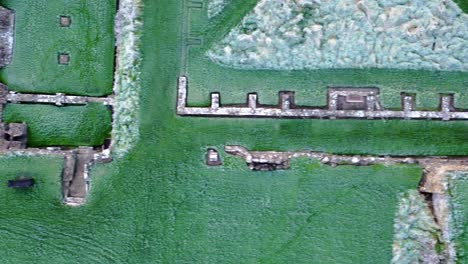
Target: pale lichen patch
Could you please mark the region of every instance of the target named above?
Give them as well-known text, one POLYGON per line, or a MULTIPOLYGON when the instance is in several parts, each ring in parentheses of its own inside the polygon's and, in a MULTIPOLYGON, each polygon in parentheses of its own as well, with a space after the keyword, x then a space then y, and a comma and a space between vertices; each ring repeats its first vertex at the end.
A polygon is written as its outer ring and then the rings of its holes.
POLYGON ((229 3, 230 0, 210 0, 208 4, 208 18, 213 18, 219 15, 225 8, 229 3))
POLYGON ((211 49, 207 54, 212 60, 222 65, 245 69, 264 69, 287 70, 334 68, 384 68, 468 71, 468 16, 453 1, 437 0, 428 1, 424 0, 405 1, 399 0, 345 0, 341 1, 321 0, 282 1, 270 0, 261 0, 250 14, 222 40, 211 49))
POLYGON ((400 196, 400 204, 397 213, 394 225, 395 234, 394 232, 393 256, 392 263, 398 264, 403 263, 440 263, 440 258, 439 254, 440 246, 440 242, 441 233, 438 226, 435 222, 428 205, 422 195, 415 190, 412 190, 400 196))

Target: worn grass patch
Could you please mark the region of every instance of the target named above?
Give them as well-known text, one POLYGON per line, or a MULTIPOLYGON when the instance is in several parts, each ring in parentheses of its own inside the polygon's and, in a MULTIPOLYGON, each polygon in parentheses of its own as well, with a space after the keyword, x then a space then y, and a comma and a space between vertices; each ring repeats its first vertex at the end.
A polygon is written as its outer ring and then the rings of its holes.
POLYGON ((110 137, 111 125, 112 121, 111 112, 106 106, 96 103, 92 103, 86 106, 75 106, 59 107, 47 105, 40 105, 10 104, 5 108, 4 119, 5 123, 26 122, 28 126, 28 146, 32 147, 49 146, 90 146, 103 145, 104 139, 110 137))
POLYGON ((24 92, 47 93, 61 93, 84 95, 100 96, 112 93, 113 72, 114 64, 114 18, 116 10, 116 0, 84 1, 13 0, 1 0, 0 4, 16 11, 16 36, 13 63, 0 71, 0 80, 8 85, 11 90, 24 92), (70 65, 58 65, 58 53, 70 53, 70 65), (61 27, 59 21, 61 15, 72 17, 71 27, 61 27))

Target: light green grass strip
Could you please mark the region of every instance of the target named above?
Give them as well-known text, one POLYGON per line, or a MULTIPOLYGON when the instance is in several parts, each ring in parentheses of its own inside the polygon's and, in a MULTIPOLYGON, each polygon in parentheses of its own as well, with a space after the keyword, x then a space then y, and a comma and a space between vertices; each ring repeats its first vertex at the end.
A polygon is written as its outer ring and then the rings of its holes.
POLYGON ((139 134, 139 98, 141 87, 140 79, 142 58, 140 51, 140 41, 142 33, 143 22, 141 18, 143 11, 143 3, 139 0, 124 0, 120 2, 120 10, 118 13, 116 22, 117 44, 117 65, 115 75, 114 91, 116 95, 116 104, 114 109, 113 140, 113 151, 117 157, 121 157, 131 149, 136 144, 139 134))

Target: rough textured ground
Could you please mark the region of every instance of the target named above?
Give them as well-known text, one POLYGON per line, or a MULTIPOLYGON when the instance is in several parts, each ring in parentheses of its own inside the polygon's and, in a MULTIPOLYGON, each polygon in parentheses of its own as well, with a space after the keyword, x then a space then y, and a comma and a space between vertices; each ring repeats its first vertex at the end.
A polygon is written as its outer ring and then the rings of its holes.
POLYGON ((312 0, 292 1, 261 0, 252 12, 243 19, 240 25, 235 28, 208 53, 211 59, 223 65, 245 69, 265 69, 288 70, 339 68, 383 68, 468 71, 468 16, 453 1, 433 0, 429 1, 423 0, 371 0, 363 1, 345 0, 337 2, 330 0, 318 1, 312 0))
POLYGON ((112 93, 112 88, 114 61, 114 42, 113 23, 116 7, 115 0, 86 1, 58 1, 36 0, 1 0, 0 4, 9 8, 16 10, 16 31, 15 50, 12 64, 4 69, 0 70, 0 80, 10 86, 11 90, 41 93, 53 93, 60 92, 72 94, 99 96, 112 93), (71 57, 70 66, 58 65, 58 54, 61 52, 69 53, 71 57), (72 16, 72 23, 70 28, 61 28, 58 21, 61 15, 72 16))
POLYGON ((401 196, 401 200, 398 212, 395 221, 395 226, 393 252, 393 256, 392 263, 396 264, 409 263, 439 263, 440 259, 439 254, 443 245, 440 245, 441 237, 441 232, 439 227, 435 221, 434 216, 431 212, 429 207, 424 198, 417 190, 411 190, 401 196))

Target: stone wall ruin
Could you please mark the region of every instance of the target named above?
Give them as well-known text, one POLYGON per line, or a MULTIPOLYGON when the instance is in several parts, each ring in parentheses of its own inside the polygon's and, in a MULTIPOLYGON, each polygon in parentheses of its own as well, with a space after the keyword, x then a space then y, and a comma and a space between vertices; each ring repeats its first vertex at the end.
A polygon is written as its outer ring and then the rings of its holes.
POLYGON ((178 84, 177 114, 182 116, 231 117, 272 118, 333 119, 414 119, 441 120, 445 121, 454 120, 468 120, 468 110, 456 108, 454 104, 454 94, 441 94, 439 109, 430 111, 415 109, 415 95, 404 93, 400 95, 402 99, 402 110, 384 109, 380 101, 379 89, 374 87, 329 87, 328 92, 328 105, 324 107, 322 106, 300 106, 295 104, 295 93, 292 91, 283 91, 279 93, 279 101, 278 105, 263 105, 258 103, 258 96, 255 92, 247 95, 247 102, 233 105, 221 105, 221 94, 217 92, 211 93, 211 105, 207 107, 195 107, 187 106, 188 84, 188 78, 185 76, 180 76, 178 84))
POLYGON ((0 68, 4 67, 12 62, 14 42, 14 36, 15 16, 14 11, 5 8, 0 5, 0 68))

